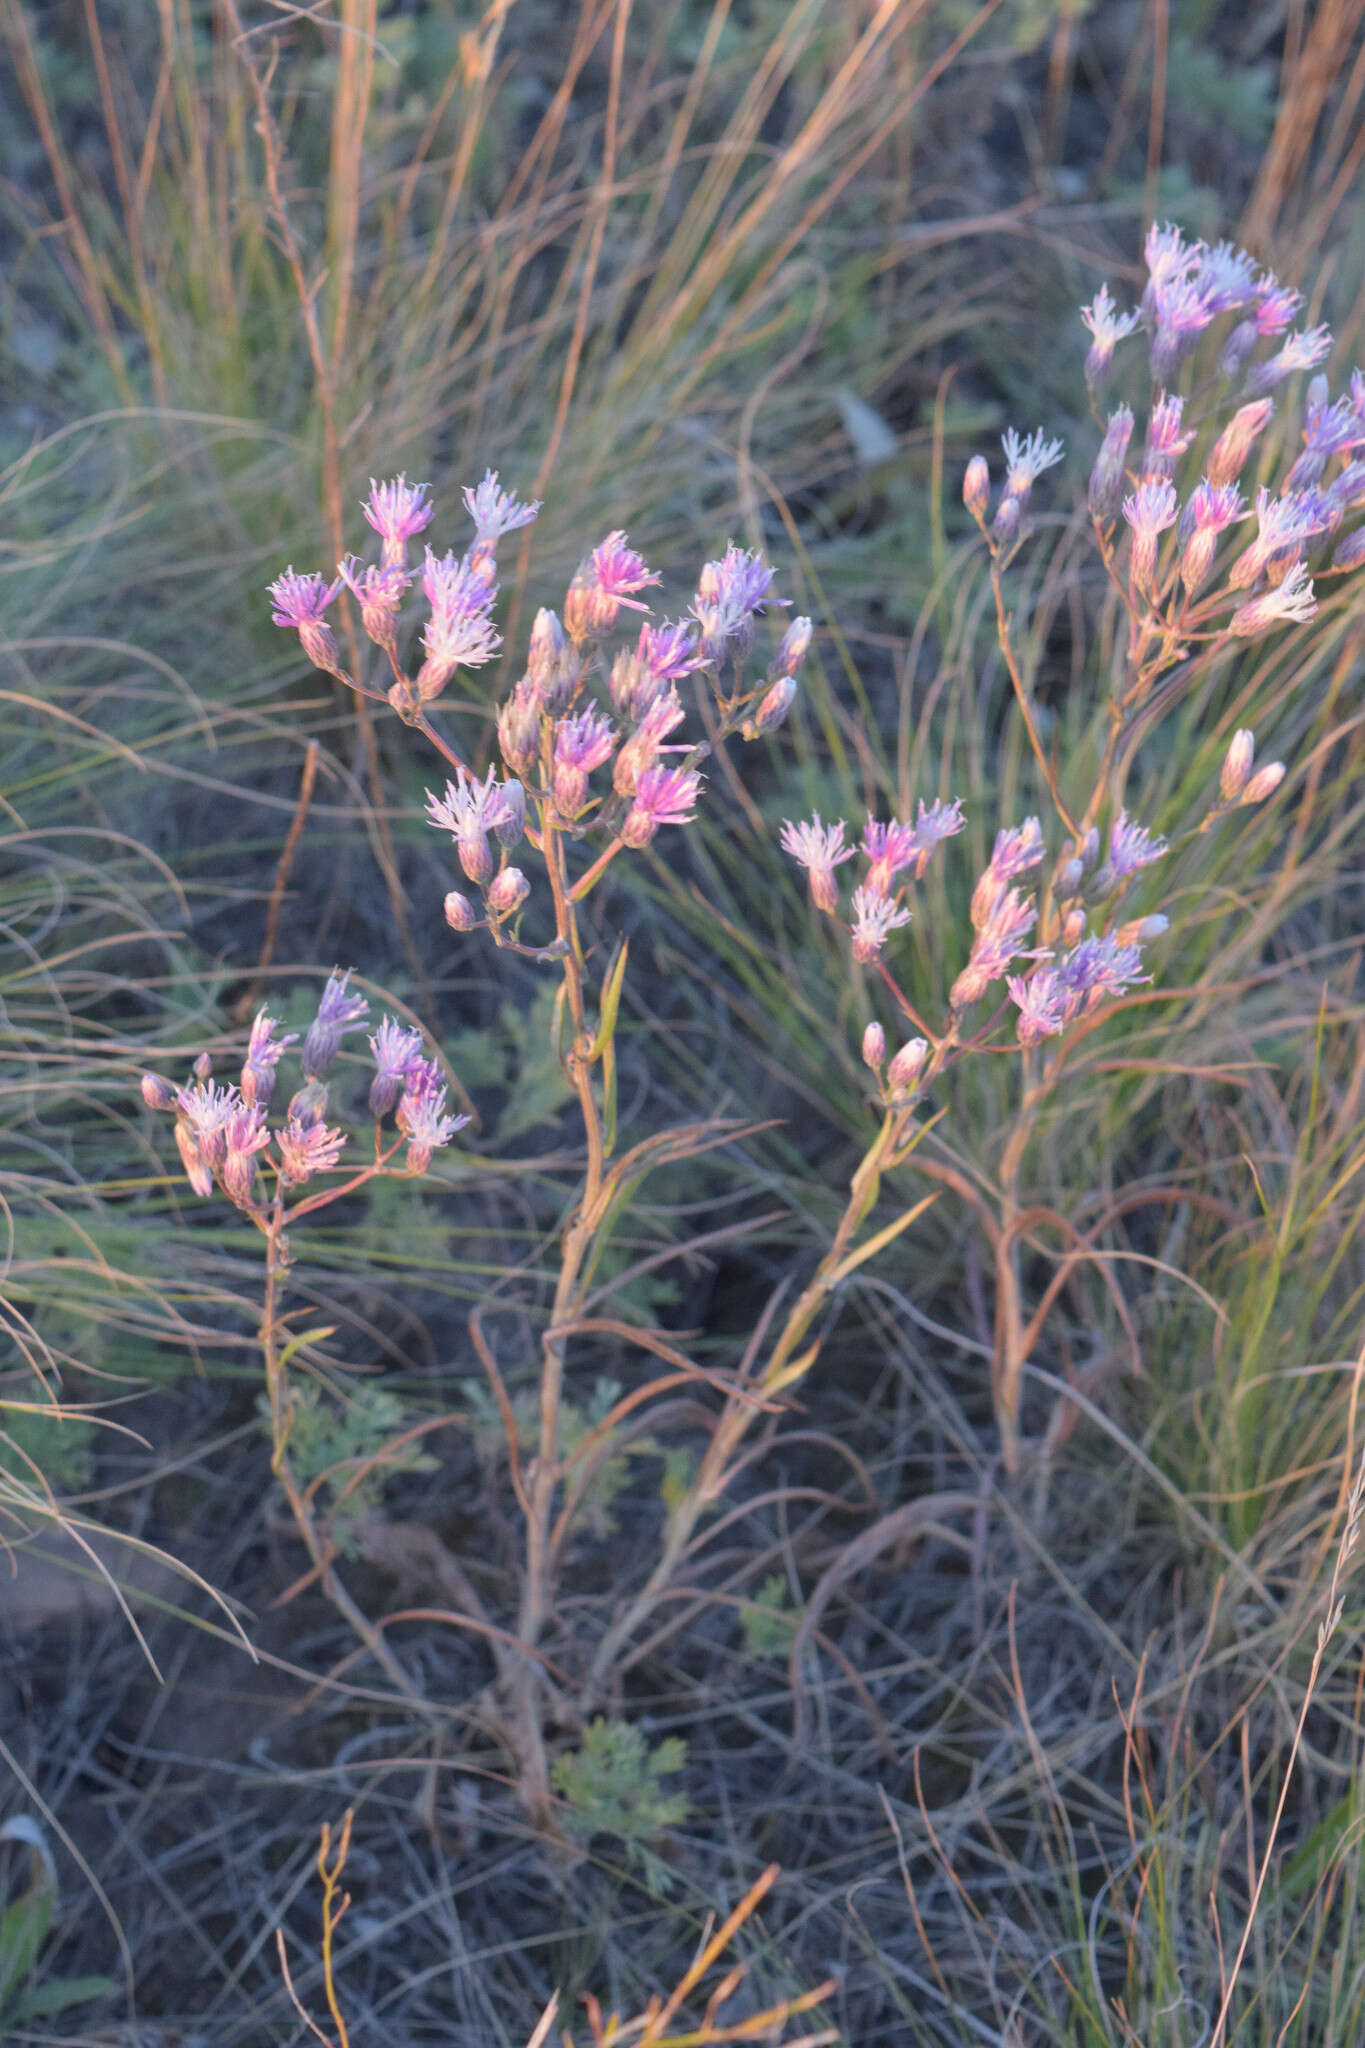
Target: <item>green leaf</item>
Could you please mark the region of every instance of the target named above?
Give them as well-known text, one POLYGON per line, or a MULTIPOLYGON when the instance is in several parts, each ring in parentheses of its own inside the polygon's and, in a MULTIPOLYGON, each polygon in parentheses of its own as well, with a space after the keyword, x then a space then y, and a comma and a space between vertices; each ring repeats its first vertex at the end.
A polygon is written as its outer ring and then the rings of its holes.
POLYGON ((9 2012, 11 2022, 16 2023, 66 2010, 71 2007, 116 1992, 119 1988, 115 1980, 102 1976, 93 1975, 81 1977, 56 1978, 26 1994, 9 2012))

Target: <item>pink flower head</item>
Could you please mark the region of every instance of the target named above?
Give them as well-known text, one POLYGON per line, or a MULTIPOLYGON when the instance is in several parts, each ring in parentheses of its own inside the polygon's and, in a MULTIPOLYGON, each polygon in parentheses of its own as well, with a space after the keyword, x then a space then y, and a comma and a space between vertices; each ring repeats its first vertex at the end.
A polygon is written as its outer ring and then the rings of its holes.
MULTIPOLYGON (((1025 951, 1023 943, 1036 924, 1036 907, 1013 888, 998 888, 985 917, 977 929, 968 962, 952 986, 949 997, 950 1007, 957 1011, 979 1000, 991 982, 1003 976, 1010 962, 1025 951)), ((977 900, 990 873, 989 869, 973 898, 973 914, 975 919, 977 900)))
POLYGON ((658 685, 680 680, 698 667, 694 621, 683 620, 676 623, 642 624, 635 655, 658 685))
POLYGON ((555 731, 552 799, 562 818, 575 819, 586 804, 590 772, 608 759, 616 743, 616 733, 611 721, 596 711, 590 709, 578 715, 561 719, 555 731))
POLYGON ((270 1133, 266 1126, 266 1111, 261 1105, 240 1104, 228 1117, 224 1127, 225 1153, 222 1169, 224 1191, 240 1207, 254 1206, 257 1171, 255 1154, 270 1143, 270 1133))
POLYGON ((753 616, 771 603, 786 603, 770 596, 774 572, 757 553, 748 552, 730 543, 723 558, 703 564, 692 609, 700 628, 699 665, 715 665, 728 653, 740 659, 750 651, 754 637, 753 616))
POLYGON ((282 1180, 289 1185, 302 1184, 318 1172, 336 1165, 346 1142, 345 1135, 340 1129, 326 1126, 323 1121, 307 1122, 291 1116, 276 1136, 276 1146, 280 1159, 282 1180))
POLYGON ((1310 396, 1306 405, 1303 431, 1304 450, 1294 463, 1285 482, 1287 492, 1309 488, 1319 481, 1330 458, 1365 443, 1365 422, 1348 396, 1331 403, 1310 396))
POLYGON ((368 1002, 363 996, 347 991, 350 969, 341 974, 332 973, 326 982, 314 1021, 305 1037, 301 1054, 301 1062, 305 1076, 312 1080, 323 1081, 337 1054, 343 1034, 361 1026, 368 1018, 368 1002))
POLYGON ((1151 354, 1153 376, 1162 381, 1168 379, 1215 316, 1215 312, 1197 276, 1172 278, 1155 286, 1152 294, 1156 325, 1151 354))
POLYGON ((397 654, 396 618, 411 578, 400 564, 361 567, 354 556, 348 556, 338 567, 338 575, 360 604, 363 627, 369 638, 386 653, 397 654))
POLYGON ((1013 428, 1008 428, 1002 437, 1002 445, 1007 467, 1004 489, 1006 497, 1022 501, 1027 499, 1033 484, 1042 473, 1063 459, 1064 449, 1061 439, 1048 439, 1042 427, 1023 440, 1013 428))
POLYGON ((276 1080, 276 1068, 287 1047, 296 1042, 297 1033, 276 1037, 277 1021, 261 1010, 252 1024, 247 1053, 241 1076, 241 1094, 246 1103, 268 1105, 276 1080))
POLYGON ((914 826, 897 820, 884 823, 868 818, 860 846, 871 864, 863 886, 870 896, 888 895, 892 892, 897 874, 918 862, 921 850, 914 826))
POLYGON ((639 776, 632 805, 621 828, 620 836, 627 846, 638 849, 650 843, 661 825, 689 823, 694 813, 702 778, 697 771, 653 766, 639 776))
POLYGON ((1107 996, 1122 994, 1128 986, 1152 978, 1143 974, 1140 947, 1135 944, 1124 944, 1112 935, 1085 937, 1057 962, 1057 979, 1066 999, 1069 1017, 1093 1009, 1107 996))
POLYGON ((422 502, 430 486, 424 483, 409 485, 404 474, 395 479, 380 484, 371 479, 370 494, 363 507, 365 518, 382 539, 382 566, 403 568, 406 558, 406 542, 428 526, 434 514, 433 505, 422 502))
POLYGON ((1163 478, 1141 482, 1135 493, 1124 499, 1122 509, 1124 517, 1132 530, 1130 573, 1134 586, 1150 595, 1154 593, 1156 572, 1158 535, 1174 523, 1177 515, 1178 499, 1174 486, 1163 478))
POLYGON ((1234 637, 1255 637, 1275 626, 1284 623, 1307 623, 1316 615, 1317 605, 1311 580, 1303 563, 1299 562, 1292 565, 1282 583, 1268 589, 1233 613, 1227 629, 1234 637))
POLYGON ((637 591, 661 581, 660 575, 650 571, 642 556, 628 545, 625 530, 614 530, 592 553, 573 578, 565 604, 565 628, 576 645, 588 636, 597 637, 612 630, 622 607, 644 612, 650 608, 632 595, 637 591))
POLYGON ((1194 439, 1193 432, 1180 433, 1184 401, 1179 395, 1169 396, 1163 392, 1154 404, 1150 415, 1143 460, 1144 480, 1172 477, 1177 459, 1188 450, 1194 439))
POLYGON ((467 510, 476 527, 476 544, 492 544, 505 534, 534 522, 540 508, 540 501, 521 502, 514 495, 500 489, 498 474, 489 468, 477 488, 463 488, 462 497, 467 510))
MULTIPOLYGON (((1180 229, 1171 223, 1159 228, 1155 223, 1149 228, 1144 247, 1144 256, 1149 275, 1147 294, 1154 293, 1157 288, 1190 275, 1200 264, 1206 252, 1201 241, 1187 244, 1180 229)), ((1143 312, 1151 312, 1146 293, 1143 303, 1143 312)))
POLYGON ((1205 480, 1216 487, 1236 480, 1240 475, 1256 439, 1275 411, 1273 399, 1265 398, 1239 408, 1210 451, 1205 480))
POLYGON ((1280 285, 1271 272, 1266 272, 1257 284, 1254 323, 1259 337, 1269 340, 1279 336, 1287 327, 1303 303, 1302 295, 1295 289, 1280 285))
POLYGON ((872 964, 877 960, 891 931, 903 927, 911 921, 911 912, 895 904, 895 900, 866 885, 854 890, 852 900, 852 957, 861 964, 872 964))
POLYGON ((655 765, 661 751, 674 751, 664 749, 663 744, 669 733, 681 723, 685 715, 684 708, 676 691, 670 683, 647 706, 636 730, 620 749, 614 766, 613 786, 617 794, 624 797, 633 796, 641 773, 655 765))
POLYGON ((1040 822, 1036 816, 1029 816, 1018 828, 1006 828, 997 833, 990 861, 977 883, 971 901, 970 916, 974 931, 982 931, 989 921, 1007 886, 1015 876, 1030 870, 1042 861, 1045 851, 1040 822))
POLYGON ((1131 334, 1139 326, 1140 316, 1136 309, 1120 315, 1106 284, 1101 284, 1091 304, 1081 308, 1080 317, 1092 336, 1092 343, 1087 356, 1084 373, 1088 384, 1095 384, 1109 367, 1117 342, 1131 334))
POLYGON ((838 886, 834 871, 837 866, 853 858, 855 849, 844 845, 845 824, 841 820, 826 828, 817 812, 809 822, 795 823, 785 820, 779 842, 787 854, 808 870, 810 894, 816 907, 831 915, 838 909, 838 886))
POLYGON ((380 1121, 392 1108, 405 1081, 407 1069, 421 1054, 423 1036, 419 1030, 403 1027, 395 1019, 387 1017, 381 1022, 377 1033, 370 1036, 369 1043, 375 1060, 376 1072, 369 1093, 369 1111, 376 1121, 380 1121))
POLYGON ((1196 276, 1200 290, 1213 316, 1241 309, 1257 293, 1254 258, 1225 239, 1204 251, 1196 276))
POLYGON ((1206 479, 1194 490, 1180 518, 1178 534, 1182 544, 1179 573, 1189 595, 1194 596, 1207 580, 1213 565, 1221 532, 1248 515, 1240 492, 1235 484, 1213 486, 1206 479))
POLYGON ((457 769, 455 782, 448 782, 442 799, 427 791, 427 820, 437 828, 449 831, 455 840, 460 864, 468 879, 482 887, 491 878, 494 863, 487 836, 496 827, 506 801, 495 780, 495 772, 491 767, 484 782, 475 781, 464 769, 457 769))
POLYGON ((1095 878, 1094 886, 1097 896, 1106 896, 1144 868, 1161 858, 1167 850, 1167 840, 1154 836, 1143 827, 1132 822, 1124 811, 1120 810, 1111 828, 1107 860, 1095 878))
POLYGON ((1008 976, 1007 989, 1018 1009, 1017 1032, 1020 1045, 1029 1046, 1062 1032, 1067 1020, 1066 997, 1055 972, 1049 968, 1039 968, 1027 977, 1008 976))
POLYGON ((1316 491, 1288 492, 1276 497, 1263 487, 1257 493, 1256 509, 1258 536, 1233 563, 1229 573, 1229 585, 1235 589, 1247 588, 1265 573, 1272 560, 1294 559, 1311 536, 1330 528, 1334 511, 1329 501, 1316 491))
POLYGON ((1276 354, 1252 370, 1246 381, 1245 389, 1249 397, 1264 396, 1290 375, 1314 367, 1328 355, 1332 346, 1332 337, 1329 329, 1322 325, 1311 330, 1303 330, 1289 337, 1276 354))
POLYGON ((315 666, 329 673, 340 674, 337 645, 331 628, 323 616, 336 596, 339 585, 329 583, 318 573, 295 573, 291 567, 268 587, 273 606, 272 621, 278 627, 297 630, 304 653, 315 666))
POLYGON ((213 1170, 221 1169, 227 1152, 226 1129, 229 1118, 243 1107, 243 1098, 235 1087, 217 1085, 209 1080, 178 1089, 176 1099, 177 1105, 207 1167, 213 1170))
POLYGON ((458 667, 476 668, 490 662, 503 642, 488 617, 497 594, 497 586, 478 573, 469 563, 457 560, 452 551, 439 559, 427 548, 423 573, 424 590, 432 611, 422 636, 427 658, 415 681, 418 693, 424 702, 436 698, 458 667))
POLYGON ((434 1063, 417 1061, 408 1069, 408 1083, 397 1109, 395 1121, 408 1140, 405 1162, 409 1172, 423 1172, 429 1166, 433 1150, 448 1144, 452 1136, 470 1121, 467 1115, 446 1115, 446 1091, 434 1063))

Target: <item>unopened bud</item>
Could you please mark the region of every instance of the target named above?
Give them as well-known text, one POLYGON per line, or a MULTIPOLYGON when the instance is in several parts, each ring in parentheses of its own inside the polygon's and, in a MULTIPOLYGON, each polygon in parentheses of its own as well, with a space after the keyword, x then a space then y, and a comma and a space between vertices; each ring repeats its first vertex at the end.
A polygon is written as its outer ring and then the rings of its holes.
POLYGON ((209 1081, 213 1072, 213 1063, 210 1054, 206 1050, 196 1058, 192 1070, 196 1078, 203 1083, 209 1081))
POLYGON ((1250 729, 1240 729, 1235 732, 1224 760, 1220 776, 1220 793, 1224 802, 1231 804, 1239 800, 1250 778, 1254 757, 1254 735, 1250 729))
POLYGON ((445 921, 456 932, 469 932, 476 928, 480 920, 477 912, 470 899, 458 891, 450 891, 445 896, 443 906, 445 921))
POLYGON ((542 691, 551 685, 567 645, 565 632, 554 610, 543 608, 537 612, 530 636, 527 659, 527 676, 536 691, 542 691))
POLYGON ((979 453, 972 456, 965 470, 962 487, 962 496, 964 505, 973 518, 979 522, 983 520, 990 499, 990 480, 988 464, 983 456, 979 453))
POLYGON ((885 1063, 886 1051, 885 1033, 880 1023, 873 1021, 867 1025, 862 1038, 861 1054, 864 1062, 872 1071, 879 1073, 885 1063))
POLYGON ((518 778, 531 774, 538 762, 540 739, 541 700, 539 687, 529 673, 515 685, 512 693, 499 709, 497 723, 500 750, 507 768, 518 778))
POLYGON ((1189 596, 1194 597, 1208 579, 1217 550, 1219 535, 1210 528, 1200 528, 1191 533, 1182 550, 1179 562, 1179 574, 1189 596))
POLYGON ((893 1099, 904 1099, 910 1095, 918 1082, 929 1053, 928 1042, 922 1038, 915 1038, 905 1043, 893 1057, 887 1070, 887 1082, 893 1099))
POLYGON ((1305 396, 1307 408, 1318 412, 1326 407, 1330 393, 1330 386, 1328 378, 1324 373, 1318 372, 1311 377, 1306 388, 1305 396))
POLYGON ((258 1179, 257 1159, 254 1153, 241 1153, 228 1151, 222 1171, 222 1183, 225 1194, 239 1209, 250 1210, 257 1206, 256 1190, 258 1179))
POLYGON ((1218 360, 1218 371, 1225 378, 1232 379, 1238 375, 1255 349, 1259 336, 1255 319, 1245 319, 1235 326, 1224 345, 1218 360))
POLYGON ((1352 570, 1365 561, 1365 527, 1360 527, 1351 532, 1339 543, 1332 556, 1332 567, 1339 570, 1352 570))
POLYGON ((324 1121, 328 1104, 328 1090, 321 1080, 310 1080, 295 1093, 288 1104, 287 1119, 294 1121, 306 1129, 324 1121))
POLYGON ((1078 857, 1072 857, 1059 868, 1056 879, 1056 893, 1063 900, 1073 896, 1080 885, 1084 872, 1084 865, 1078 857))
POLYGON ((784 723, 797 693, 797 684, 793 676, 784 675, 764 694, 751 718, 745 721, 741 729, 743 738, 750 740, 762 734, 774 731, 784 723))
POLYGON ((1280 785, 1286 773, 1285 765, 1278 761, 1265 765, 1252 776, 1239 798, 1242 805, 1255 805, 1268 799, 1280 785))
POLYGON ((991 526, 991 532, 1002 547, 1008 547, 1017 539, 1021 523, 1021 500, 1018 496, 1006 495, 1000 502, 991 526))
POLYGON ((501 803, 493 818, 493 830, 500 846, 508 851, 518 845, 524 836, 526 819, 526 797, 524 788, 519 780, 512 778, 503 782, 499 789, 501 803))
POLYGON ((525 901, 530 892, 530 883, 522 871, 514 866, 507 866, 496 875, 486 891, 485 903, 489 913, 500 921, 512 915, 525 901))
POLYGON ((1075 947, 1085 935, 1087 919, 1084 909, 1078 906, 1068 913, 1063 923, 1062 932, 1064 944, 1075 947))
POLYGON ((804 662, 812 640, 812 622, 808 617, 799 616, 790 623, 783 635, 773 661, 770 665, 766 679, 772 684, 782 679, 795 677, 804 662))
POLYGON ((150 1072, 142 1074, 140 1086, 143 1099, 149 1108, 162 1111, 170 1109, 175 1104, 175 1091, 165 1080, 150 1072))
POLYGON ((1213 446, 1208 459, 1205 480, 1209 485, 1216 488, 1236 481, 1245 465, 1255 441, 1274 413, 1274 401, 1268 398, 1262 398, 1240 407, 1213 446))
POLYGON ((1121 407, 1111 415, 1088 485, 1088 508, 1096 521, 1107 522, 1117 517, 1124 496, 1126 455, 1134 424, 1134 416, 1129 408, 1121 407))
POLYGON ((487 836, 481 829, 461 832, 457 841, 457 856, 462 871, 470 881, 481 887, 490 880, 494 870, 494 860, 487 836))
POLYGON ((1116 941, 1122 945, 1145 944, 1163 935, 1169 928, 1169 920, 1164 914, 1156 913, 1129 922, 1118 928, 1115 934, 1116 941))

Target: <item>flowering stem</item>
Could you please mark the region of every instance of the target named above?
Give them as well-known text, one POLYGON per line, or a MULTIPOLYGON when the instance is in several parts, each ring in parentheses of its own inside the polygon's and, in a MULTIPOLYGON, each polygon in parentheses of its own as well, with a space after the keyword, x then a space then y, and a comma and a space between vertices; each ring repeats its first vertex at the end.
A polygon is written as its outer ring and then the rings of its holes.
POLYGON ((603 851, 572 887, 569 893, 569 901, 573 904, 583 900, 604 872, 610 863, 625 846, 624 840, 616 839, 603 851))

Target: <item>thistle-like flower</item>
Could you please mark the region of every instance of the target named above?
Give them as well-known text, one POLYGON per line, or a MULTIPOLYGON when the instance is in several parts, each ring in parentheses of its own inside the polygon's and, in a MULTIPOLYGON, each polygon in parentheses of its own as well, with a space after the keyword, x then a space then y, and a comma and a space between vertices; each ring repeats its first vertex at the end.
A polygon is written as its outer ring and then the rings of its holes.
POLYGON ((985 458, 979 453, 971 456, 964 474, 962 488, 963 505, 975 520, 982 521, 989 505, 990 491, 989 469, 985 458))
POLYGON ((1092 336, 1092 342, 1086 358, 1084 372, 1087 384, 1094 386, 1106 372, 1112 360, 1117 342, 1131 334, 1140 324, 1140 314, 1135 310, 1120 315, 1106 284, 1101 284, 1091 304, 1081 308, 1080 317, 1092 336))
POLYGON ((775 572, 759 555, 730 544, 723 558, 703 564, 692 609, 700 630, 697 652, 702 665, 715 666, 727 654, 740 659, 750 651, 754 637, 753 616, 770 604, 786 602, 770 596, 775 572))
POLYGON ((282 1181, 288 1185, 301 1185, 318 1172, 336 1166, 346 1141, 345 1134, 338 1128, 328 1127, 323 1121, 307 1122, 291 1116, 276 1134, 275 1141, 280 1163, 282 1181))
POLYGON ((221 1170, 226 1154, 226 1126, 229 1118, 244 1105, 236 1087, 218 1085, 208 1080, 178 1089, 176 1097, 178 1108, 193 1137, 205 1165, 213 1171, 221 1170))
POLYGON ((476 668, 492 660, 502 643, 488 616, 497 595, 496 585, 475 571, 468 562, 457 560, 452 551, 439 559, 427 548, 422 583, 432 611, 422 636, 427 657, 416 679, 417 694, 425 703, 438 696, 459 667, 476 668))
POLYGON ((361 566, 354 556, 348 556, 338 567, 338 577, 353 594, 360 606, 363 627, 368 637, 390 657, 397 658, 397 616, 411 578, 405 568, 398 564, 361 566))
POLYGON ((1228 581, 1232 589, 1246 589, 1268 570, 1274 560, 1288 564, 1301 555, 1304 543, 1314 535, 1328 529, 1332 521, 1332 507, 1322 495, 1314 491, 1287 493, 1276 497, 1263 487, 1256 494, 1257 539, 1240 554, 1230 567, 1228 581))
POLYGON ((556 728, 551 789, 554 804, 561 817, 570 821, 578 817, 586 804, 590 772, 609 758, 616 743, 615 729, 609 720, 591 708, 576 716, 563 718, 556 728))
POLYGON ((1240 491, 1235 485, 1213 486, 1205 481, 1196 487, 1180 517, 1178 535, 1183 545, 1179 563, 1179 572, 1188 593, 1192 598, 1207 580, 1213 565, 1221 532, 1248 515, 1240 491))
MULTIPOLYGON (((964 1009, 982 998, 991 982, 1003 976, 1010 962, 1025 952, 1024 942, 1035 926, 1037 914, 1034 904, 1025 900, 1017 889, 995 886, 988 913, 977 928, 969 959, 950 990, 949 1001, 952 1010, 964 1009)), ((978 900, 991 873, 989 868, 978 885, 973 901, 974 922, 978 900)))
POLYGON ((670 683, 648 705, 636 730, 618 751, 613 771, 613 788, 622 797, 633 797, 640 775, 656 764, 666 738, 682 721, 685 715, 683 704, 670 683))
POLYGON ((1263 398, 1240 407, 1213 445, 1208 458, 1205 481, 1211 486, 1217 488, 1236 481, 1245 465, 1255 441, 1275 411, 1273 399, 1263 398))
POLYGON ((277 1021, 261 1010, 253 1023, 249 1038, 246 1060, 240 1078, 240 1091, 246 1103, 267 1106, 276 1083, 276 1068, 286 1049, 297 1040, 297 1033, 276 1037, 277 1021))
POLYGON ((576 647, 586 637, 599 637, 612 629, 623 607, 644 612, 650 608, 632 595, 637 591, 661 581, 660 575, 650 571, 642 556, 628 546, 625 530, 614 530, 593 552, 575 574, 566 599, 564 627, 576 647))
POLYGON ((369 1093, 370 1115, 378 1122, 391 1111, 405 1082, 407 1069, 421 1054, 423 1039, 420 1031, 402 1026, 396 1019, 386 1017, 368 1041, 375 1061, 376 1071, 369 1093))
POLYGON ((1314 367, 1329 354, 1332 344, 1331 332, 1324 324, 1311 330, 1302 330, 1290 337, 1273 357, 1252 369, 1246 380, 1245 391, 1250 398, 1260 397, 1273 390, 1290 375, 1314 367))
POLYGON ((429 1166, 433 1151, 448 1144, 455 1133, 470 1121, 467 1115, 446 1115, 446 1089, 433 1062, 417 1060, 410 1065, 406 1089, 398 1105, 395 1120, 399 1130, 409 1139, 404 1161, 409 1172, 423 1172, 429 1166))
POLYGON ((366 521, 380 534, 382 543, 381 566, 403 568, 406 560, 406 542, 428 527, 434 514, 434 507, 423 499, 430 487, 426 483, 409 485, 404 474, 395 479, 381 484, 371 479, 370 495, 363 508, 366 521))
POLYGON ((334 634, 324 615, 337 594, 338 584, 330 584, 318 573, 297 574, 291 566, 268 586, 272 604, 272 623, 279 627, 298 631, 302 650, 314 666, 334 675, 343 675, 334 634))
POLYGON ((1158 536, 1175 522, 1178 506, 1177 494, 1173 484, 1163 479, 1141 482, 1134 493, 1123 501, 1122 512, 1132 531, 1130 574, 1134 587, 1150 597, 1155 597, 1158 536))
POLYGON ((465 487, 462 492, 463 501, 476 529, 476 547, 492 547, 504 534, 532 523, 540 510, 540 501, 523 502, 500 488, 498 474, 489 468, 479 485, 473 488, 465 487))
POLYGON ((449 831, 454 839, 461 868, 469 880, 482 887, 490 880, 495 865, 487 837, 503 814, 506 799, 491 767, 484 782, 476 781, 461 767, 454 782, 448 781, 442 798, 427 790, 427 817, 432 826, 449 831))
POLYGON ((1280 585, 1271 587, 1235 611, 1228 623, 1227 631, 1235 637, 1256 637, 1275 626, 1284 623, 1307 623, 1316 615, 1317 605, 1312 582, 1304 565, 1296 561, 1280 585))
POLYGON ((343 1034, 360 1027, 368 1018, 368 1000, 346 989, 351 969, 341 974, 331 973, 325 986, 314 1021, 305 1037, 301 1053, 301 1063, 305 1076, 312 1080, 324 1081, 337 1054, 343 1034))
POLYGON ((639 849, 650 843, 661 826, 691 822, 702 780, 698 771, 652 766, 639 775, 631 808, 620 829, 620 837, 630 848, 639 849))
POLYGON ((835 873, 837 866, 853 858, 855 849, 844 844, 845 825, 842 820, 825 827, 817 812, 810 821, 797 823, 785 820, 780 837, 781 848, 808 871, 810 896, 814 907, 833 915, 838 910, 838 885, 835 873))
POLYGON ((1194 441, 1194 432, 1180 432, 1184 402, 1181 396, 1162 393, 1152 407, 1144 449, 1143 468, 1144 480, 1173 477, 1177 459, 1187 451, 1194 441))
POLYGON ((896 904, 894 900, 865 884, 854 890, 852 898, 852 953, 855 961, 866 965, 876 962, 890 932, 911 922, 911 912, 896 904))
POLYGON ((1111 828, 1107 859, 1095 877, 1093 887, 1097 897, 1102 898, 1111 894, 1134 875, 1161 858, 1168 849, 1166 840, 1153 835, 1145 828, 1131 821, 1124 810, 1120 810, 1111 828))
POLYGON ((1002 445, 1007 467, 1004 489, 1005 495, 1022 503, 1027 500, 1033 484, 1042 473, 1063 459, 1064 449, 1061 439, 1048 439, 1042 427, 1023 440, 1011 427, 1002 435, 1002 445))

